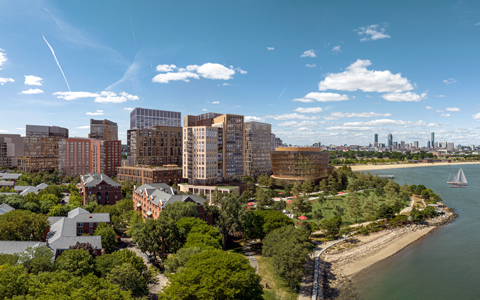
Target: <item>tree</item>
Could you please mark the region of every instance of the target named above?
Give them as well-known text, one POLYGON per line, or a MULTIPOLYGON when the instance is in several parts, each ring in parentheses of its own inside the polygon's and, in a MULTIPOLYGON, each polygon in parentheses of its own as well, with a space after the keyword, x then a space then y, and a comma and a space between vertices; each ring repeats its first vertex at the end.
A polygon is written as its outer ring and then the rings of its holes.
POLYGON ((169 252, 175 252, 181 247, 180 234, 174 220, 165 216, 161 214, 156 220, 156 227, 155 232, 159 241, 161 246, 159 254, 162 260, 164 260, 169 252))
POLYGON ((318 200, 316 203, 315 201, 312 207, 313 218, 316 219, 321 220, 323 217, 322 206, 320 202, 318 200))
POLYGON ((145 295, 149 293, 148 287, 144 279, 139 272, 128 263, 123 263, 123 264, 116 266, 106 275, 105 279, 114 284, 118 285, 121 290, 133 292, 132 293, 133 296, 137 297, 145 295))
POLYGON ((225 250, 227 238, 229 235, 233 234, 241 229, 242 224, 247 211, 246 207, 246 203, 241 198, 234 194, 228 194, 222 202, 220 203, 218 219, 217 220, 217 226, 222 237, 222 241, 223 249, 225 250))
POLYGON ((193 228, 195 228, 204 226, 208 226, 208 224, 203 220, 198 218, 192 217, 186 217, 177 221, 176 224, 180 236, 183 244, 185 243, 188 235, 193 228))
POLYGON ((217 232, 216 236, 213 236, 209 234, 197 232, 190 232, 187 237, 187 240, 184 246, 184 248, 199 248, 203 250, 216 249, 221 249, 221 238, 217 232))
POLYGON ((102 244, 102 246, 105 251, 105 252, 110 253, 114 251, 117 246, 117 236, 113 228, 109 225, 105 223, 99 223, 94 233, 94 235, 99 236, 101 236, 102 244))
POLYGON ((62 271, 66 271, 70 273, 75 276, 79 276, 83 277, 95 271, 95 262, 93 258, 87 250, 79 249, 73 249, 71 250, 66 250, 59 256, 55 262, 55 266, 56 270, 62 271))
POLYGON ((239 254, 217 250, 208 250, 189 257, 183 272, 178 272, 170 277, 170 285, 162 290, 158 295, 160 299, 164 300, 169 299, 175 300, 186 299, 232 299, 259 300, 264 298, 262 296, 263 292, 260 283, 260 277, 255 273, 255 269, 251 267, 247 258, 239 254))
POLYGON ((224 196, 224 195, 221 191, 220 192, 216 186, 214 190, 211 194, 211 203, 215 205, 221 204, 219 203, 223 200, 224 196))
POLYGON ((197 247, 191 247, 187 248, 183 248, 179 249, 176 253, 168 256, 164 263, 166 273, 174 273, 183 271, 189 258, 193 255, 194 255, 203 251, 205 251, 197 247))
POLYGON ((340 216, 336 216, 329 220, 323 220, 321 224, 321 226, 326 232, 327 236, 334 237, 338 234, 339 231, 342 224, 342 219, 340 216))
POLYGON ((295 215, 301 214, 305 214, 312 211, 312 204, 309 200, 308 197, 298 196, 296 197, 298 198, 294 198, 291 205, 292 211, 295 215))
POLYGON ((196 217, 198 216, 197 209, 197 204, 193 202, 189 201, 185 201, 185 202, 178 201, 170 204, 167 204, 163 210, 161 211, 161 215, 167 216, 169 218, 175 221, 177 221, 185 217, 196 217))
POLYGON ((276 273, 284 278, 290 283, 291 297, 293 293, 293 283, 299 281, 303 275, 305 262, 309 259, 309 255, 312 249, 312 243, 308 240, 309 233, 303 228, 297 229, 293 226, 285 226, 275 230, 268 234, 263 241, 263 247, 262 252, 265 257, 272 257, 272 264, 276 273))
POLYGON ((8 254, 0 254, 0 266, 5 265, 15 266, 17 264, 19 257, 19 255, 17 254, 12 254, 14 255, 8 254))
POLYGON ((385 185, 384 190, 387 196, 391 199, 395 198, 399 192, 400 188, 400 186, 395 182, 392 179, 385 185))
POLYGON ((39 241, 44 237, 45 229, 49 224, 46 216, 28 211, 15 210, 0 216, 0 240, 15 241, 39 241))
POLYGON ((255 199, 257 202, 257 208, 261 209, 262 208, 265 206, 267 206, 271 205, 273 201, 272 200, 270 196, 266 193, 262 187, 257 187, 255 194, 255 199))
POLYGON ((90 255, 94 258, 98 257, 97 256, 97 252, 90 243, 84 243, 78 242, 74 245, 69 247, 69 249, 82 249, 88 251, 90 255))
POLYGON ((340 206, 335 206, 335 208, 333 212, 335 216, 341 217, 342 218, 345 214, 345 209, 340 206))
POLYGON ((368 216, 367 220, 375 218, 377 209, 377 204, 376 206, 377 200, 376 196, 373 192, 369 197, 370 198, 366 199, 364 206, 364 211, 365 211, 367 216, 368 216))
POLYGON ((289 196, 291 191, 291 189, 290 185, 286 184, 283 190, 283 192, 285 196, 289 196))
POLYGON ((312 193, 314 190, 314 185, 313 181, 309 176, 302 184, 301 186, 301 190, 303 194, 305 194, 312 193))
POLYGON ((48 272, 53 270, 53 262, 54 254, 52 250, 46 246, 41 246, 37 247, 28 247, 25 252, 21 253, 19 257, 18 262, 23 265, 27 273, 37 274, 41 272, 48 272))
POLYGON ((383 204, 379 207, 377 215, 379 219, 380 218, 384 218, 388 220, 393 218, 394 216, 395 218, 395 214, 391 206, 385 205, 387 204, 383 204))
POLYGON ((358 196, 356 193, 352 193, 350 199, 348 203, 352 217, 354 218, 356 223, 358 222, 358 218, 362 217, 362 215, 361 206, 359 201, 358 196))
POLYGON ((157 224, 154 219, 148 219, 143 222, 138 222, 133 225, 130 232, 132 235, 133 240, 137 242, 139 247, 142 252, 150 252, 156 260, 156 255, 161 252, 161 243, 157 236, 156 232, 157 224))
POLYGON ((324 195, 327 193, 328 189, 327 181, 328 180, 324 179, 320 181, 319 186, 320 190, 322 191, 324 195))
POLYGON ((27 294, 28 288, 28 276, 23 267, 19 266, 4 265, 0 267, 0 299, 12 299, 14 296, 19 295, 23 296, 27 294))

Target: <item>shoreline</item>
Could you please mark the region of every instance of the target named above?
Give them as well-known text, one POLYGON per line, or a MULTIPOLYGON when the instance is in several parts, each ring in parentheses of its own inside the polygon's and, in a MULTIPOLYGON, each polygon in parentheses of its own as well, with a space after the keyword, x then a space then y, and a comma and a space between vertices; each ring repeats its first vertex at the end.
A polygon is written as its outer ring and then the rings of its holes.
POLYGON ((333 249, 322 255, 324 262, 329 263, 333 274, 339 279, 332 284, 334 288, 342 286, 347 281, 352 280, 357 274, 378 262, 382 261, 393 256, 414 243, 424 238, 439 227, 454 220, 458 216, 452 212, 436 218, 432 225, 415 225, 407 227, 403 227, 372 233, 366 236, 358 235, 352 244, 352 240, 339 243, 333 249))
POLYGON ((392 164, 370 165, 354 165, 350 166, 354 172, 365 171, 385 170, 390 169, 410 168, 421 167, 431 167, 440 166, 463 165, 475 165, 480 164, 480 162, 452 162, 450 163, 416 163, 396 164, 392 164))

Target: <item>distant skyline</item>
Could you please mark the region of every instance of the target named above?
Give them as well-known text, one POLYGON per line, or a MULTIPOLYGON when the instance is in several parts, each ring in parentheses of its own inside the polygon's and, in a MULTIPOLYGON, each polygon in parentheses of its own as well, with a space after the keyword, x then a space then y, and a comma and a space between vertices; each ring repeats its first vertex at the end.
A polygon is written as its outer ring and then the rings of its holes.
POLYGON ((241 114, 248 120, 271 123, 273 132, 286 143, 304 145, 319 142, 323 144, 373 144, 374 133, 378 133, 381 144, 390 132, 396 141, 417 142, 425 146, 433 130, 437 141, 446 141, 464 145, 479 144, 480 120, 479 84, 480 22, 480 3, 476 1, 439 2, 435 1, 238 1, 95 1, 19 1, 0 1, 0 64, 1 133, 25 134, 25 124, 67 127, 71 136, 88 137, 90 119, 107 119, 118 123, 119 137, 125 143, 131 109, 138 107, 182 112, 182 116, 209 112, 241 114))

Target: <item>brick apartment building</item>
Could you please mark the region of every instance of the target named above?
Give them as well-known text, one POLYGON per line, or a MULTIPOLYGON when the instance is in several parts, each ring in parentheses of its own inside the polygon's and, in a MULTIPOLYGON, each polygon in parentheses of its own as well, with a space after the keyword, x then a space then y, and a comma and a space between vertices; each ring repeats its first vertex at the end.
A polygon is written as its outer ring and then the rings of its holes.
POLYGON ((117 179, 120 183, 127 179, 132 182, 140 184, 153 183, 164 183, 169 185, 173 185, 175 183, 182 183, 187 181, 182 177, 182 169, 176 165, 166 165, 162 167, 158 167, 150 166, 152 167, 132 166, 123 166, 118 168, 117 179))
POLYGON ((105 205, 114 205, 117 201, 121 200, 121 184, 113 180, 109 177, 102 173, 91 173, 81 176, 81 188, 80 195, 82 198, 82 204, 84 205, 89 198, 94 195, 98 204, 105 205))
POLYGON ((111 121, 106 119, 104 120, 98 120, 90 119, 90 134, 87 136, 92 139, 107 141, 114 141, 118 140, 118 127, 117 123, 111 121))
POLYGON ((121 141, 117 140, 111 141, 105 141, 83 138, 67 138, 59 142, 59 153, 58 166, 59 174, 63 176, 70 176, 74 177, 88 173, 103 173, 109 176, 115 176, 117 172, 117 168, 121 166, 121 141))
POLYGON ((207 215, 204 209, 204 205, 208 200, 196 195, 176 195, 176 190, 165 184, 161 183, 157 183, 155 184, 145 184, 138 187, 134 187, 133 197, 134 209, 141 212, 144 219, 151 218, 156 219, 159 215, 166 205, 179 201, 184 202, 192 202, 197 204, 197 209, 198 217, 210 224, 212 224, 213 220, 211 215, 207 215))
POLYGON ((127 149, 129 164, 131 166, 140 165, 147 166, 182 165, 182 154, 181 150, 182 138, 182 127, 164 126, 154 126, 153 128, 137 129, 131 129, 127 131, 127 149))

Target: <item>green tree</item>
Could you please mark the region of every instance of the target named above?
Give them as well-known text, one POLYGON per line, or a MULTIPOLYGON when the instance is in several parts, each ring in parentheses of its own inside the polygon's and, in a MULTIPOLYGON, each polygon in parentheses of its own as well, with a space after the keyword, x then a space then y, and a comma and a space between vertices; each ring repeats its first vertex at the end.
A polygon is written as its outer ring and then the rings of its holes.
POLYGON ((45 230, 49 223, 46 216, 28 211, 15 210, 0 216, 0 240, 13 241, 39 241, 44 237, 45 230))
POLYGON ((171 274, 174 273, 183 271, 189 258, 193 255, 194 255, 203 251, 205 251, 200 248, 196 247, 191 247, 187 248, 183 248, 179 249, 176 253, 168 256, 164 263, 165 269, 166 272, 171 274))
POLYGON ((186 217, 177 221, 176 224, 180 236, 183 244, 185 243, 188 235, 192 229, 193 228, 208 226, 208 224, 203 220, 198 218, 192 217, 186 217))
POLYGON ((375 218, 377 209, 377 199, 375 194, 373 193, 368 197, 369 198, 365 200, 364 209, 365 212, 368 217, 367 219, 370 220, 375 218))
POLYGON ((183 271, 172 275, 170 279, 170 285, 162 290, 158 295, 160 299, 164 300, 169 299, 173 300, 188 299, 230 299, 259 300, 264 298, 262 296, 263 292, 260 283, 260 278, 255 272, 254 268, 250 266, 248 259, 239 254, 227 252, 220 250, 209 250, 190 256, 183 271))
POLYGON ((379 207, 377 215, 379 219, 380 218, 384 218, 388 220, 394 218, 395 216, 395 214, 391 206, 385 205, 387 204, 383 204, 379 207))
POLYGON ((246 206, 248 205, 241 198, 234 194, 228 194, 225 198, 220 204, 218 218, 216 223, 220 233, 222 237, 223 250, 226 246, 227 237, 232 234, 240 230, 245 216, 247 211, 246 206))
POLYGON ((301 188, 301 190, 303 194, 305 194, 312 193, 314 190, 314 184, 313 180, 309 177, 302 183, 301 188))
POLYGON ((14 255, 8 254, 0 254, 0 266, 5 265, 15 266, 17 264, 19 257, 19 255, 17 254, 12 254, 14 255))
POLYGON ((0 267, 0 299, 11 299, 17 295, 23 296, 27 294, 29 284, 28 280, 28 276, 23 267, 24 266, 18 266, 4 265, 0 267))
POLYGON ((294 215, 310 213, 312 209, 312 205, 311 201, 309 201, 308 197, 298 196, 296 197, 298 198, 294 198, 291 205, 291 208, 294 215))
POLYGON ((101 236, 102 244, 102 246, 105 252, 110 253, 116 249, 117 245, 117 236, 113 228, 109 225, 105 223, 99 223, 94 233, 94 235, 99 236, 101 236))
POLYGON ((131 264, 127 263, 123 263, 123 264, 116 266, 106 275, 105 279, 112 283, 117 285, 122 290, 131 292, 133 296, 137 297, 142 296, 148 294, 148 287, 143 277, 131 264))
POLYGON ((40 246, 38 247, 30 247, 25 250, 25 252, 21 253, 19 257, 18 262, 23 265, 28 273, 37 274, 41 272, 48 272, 53 270, 53 262, 54 254, 52 250, 46 246, 40 246))
POLYGON ((130 232, 132 235, 133 240, 137 242, 139 247, 142 252, 149 252, 156 258, 157 254, 161 252, 161 243, 157 236, 156 230, 157 226, 157 222, 153 219, 148 219, 143 222, 138 222, 133 225, 130 232))
POLYGON ((350 213, 351 215, 355 220, 355 222, 358 222, 358 219, 362 217, 362 214, 360 202, 356 193, 354 193, 350 195, 350 199, 348 203, 350 209, 350 213))
POLYGON ((261 209, 263 207, 272 205, 273 201, 271 198, 265 191, 262 187, 257 187, 255 194, 255 199, 257 202, 257 208, 261 209))
POLYGON ((198 216, 197 209, 197 204, 193 202, 189 201, 184 202, 179 201, 169 204, 168 203, 162 211, 160 215, 164 215, 171 219, 175 221, 177 221, 185 217, 196 217, 198 216))
POLYGON ((321 203, 317 200, 317 201, 313 203, 312 208, 312 212, 314 220, 315 219, 320 220, 324 217, 323 214, 322 207, 321 203))
POLYGON ((276 273, 284 278, 290 283, 291 297, 293 293, 293 284, 300 281, 304 273, 304 266, 309 257, 309 255, 312 250, 312 244, 308 238, 309 234, 304 228, 297 229, 293 226, 285 226, 275 230, 268 234, 263 241, 263 247, 262 252, 265 257, 272 257, 272 264, 276 273))
POLYGON ((185 242, 184 248, 199 248, 203 250, 214 249, 221 249, 221 238, 217 232, 216 236, 212 236, 212 235, 206 233, 194 232, 190 232, 187 237, 186 244, 185 242))
POLYGON ((338 234, 339 231, 342 224, 342 219, 340 216, 336 216, 329 220, 323 220, 321 224, 321 226, 325 231, 327 235, 327 236, 334 237, 338 234))
POLYGON ((385 185, 384 189, 386 194, 388 198, 392 199, 396 197, 400 190, 400 186, 395 182, 393 180, 389 180, 389 182, 385 185))
POLYGON ((83 277, 95 271, 95 261, 92 257, 87 250, 79 249, 73 249, 71 250, 66 250, 59 256, 55 262, 55 266, 56 270, 62 271, 66 271, 70 273, 75 276, 79 276, 83 277))
POLYGON ((83 249, 89 252, 90 255, 95 258, 97 257, 97 250, 89 243, 82 243, 77 241, 77 243, 76 244, 69 247, 69 249, 83 249))
MULTIPOLYGON (((181 246, 180 234, 175 222, 173 219, 169 218, 164 215, 160 214, 159 218, 155 219, 156 225, 156 234, 160 244, 161 245, 159 254, 162 260, 166 259, 167 253, 176 252, 181 246)), ((187 238, 188 241, 188 235, 187 238)))

